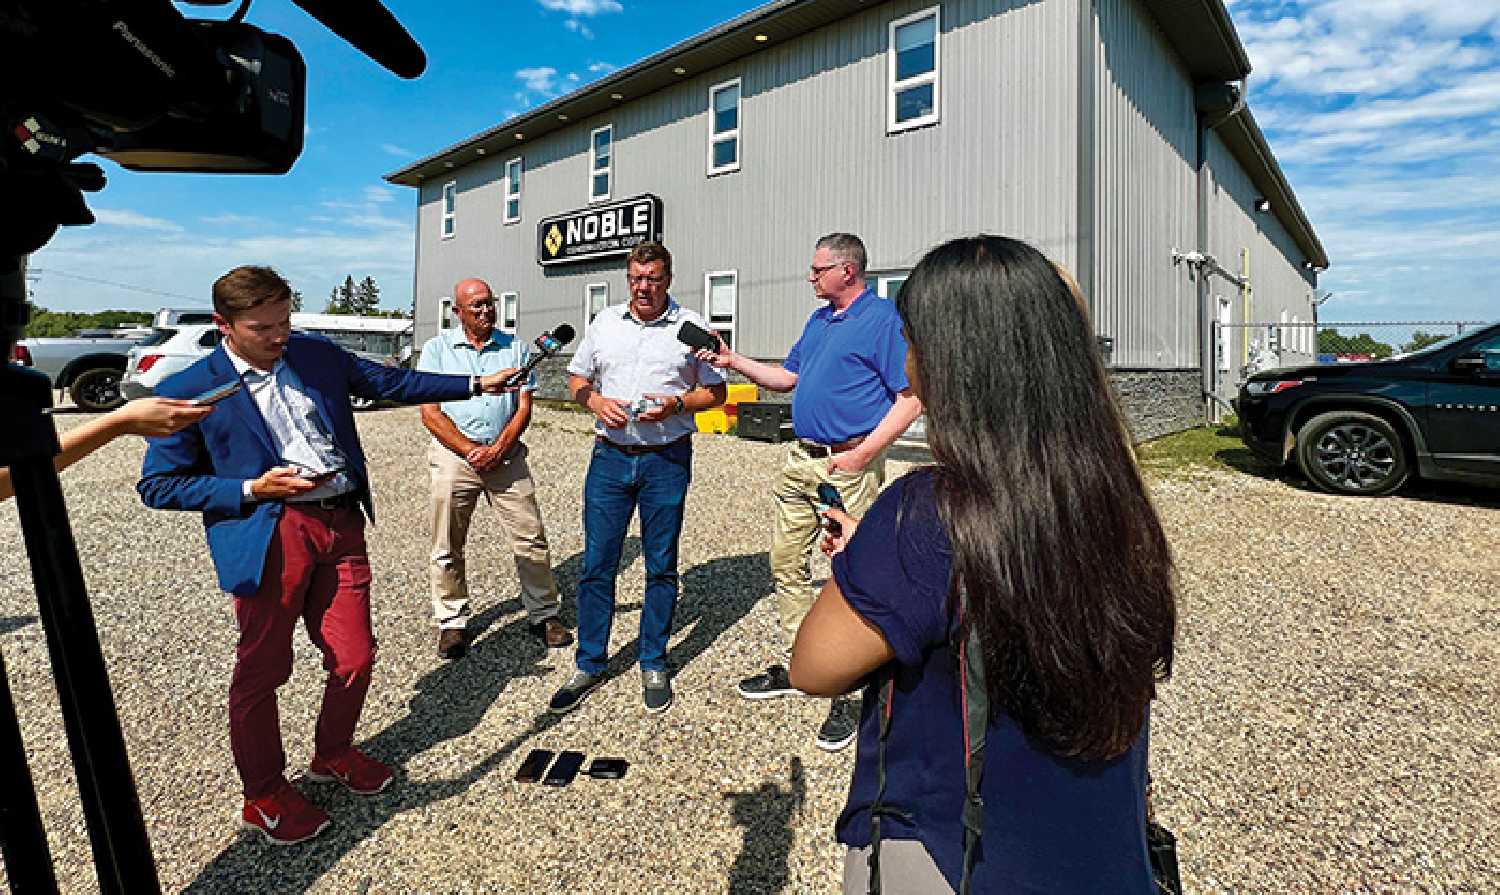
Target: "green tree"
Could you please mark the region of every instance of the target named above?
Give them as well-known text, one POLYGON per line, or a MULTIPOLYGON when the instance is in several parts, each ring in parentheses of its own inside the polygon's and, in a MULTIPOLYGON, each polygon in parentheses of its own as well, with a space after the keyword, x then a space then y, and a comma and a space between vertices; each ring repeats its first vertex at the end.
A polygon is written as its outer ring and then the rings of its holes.
POLYGON ((329 301, 324 313, 333 314, 353 314, 356 300, 356 288, 352 276, 346 275, 345 281, 331 291, 329 301))
POLYGON ((301 312, 303 305, 303 295, 299 290, 293 289, 291 293, 291 312, 301 312))
POLYGON ((1394 352, 1392 346, 1376 340, 1366 332, 1352 337, 1341 333, 1334 329, 1321 329, 1318 334, 1318 353, 1341 355, 1366 355, 1377 358, 1389 358, 1394 352))
POLYGON ((379 301, 380 289, 372 277, 366 276, 359 282, 354 291, 353 302, 351 303, 352 313, 363 315, 375 315, 379 313, 379 301))
POLYGON ((110 310, 92 313, 68 312, 56 312, 38 307, 34 309, 24 332, 25 338, 70 337, 82 329, 96 328, 115 329, 122 325, 149 325, 153 316, 150 312, 119 310, 110 310))
POLYGON ((1424 332, 1426 331, 1414 331, 1409 342, 1401 349, 1405 352, 1414 352, 1442 341, 1446 338, 1445 336, 1424 332))

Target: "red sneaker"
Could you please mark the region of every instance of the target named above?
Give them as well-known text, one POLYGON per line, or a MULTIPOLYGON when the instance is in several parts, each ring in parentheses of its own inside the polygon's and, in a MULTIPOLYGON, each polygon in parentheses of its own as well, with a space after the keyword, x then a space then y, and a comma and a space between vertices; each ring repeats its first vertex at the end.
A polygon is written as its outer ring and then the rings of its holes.
POLYGON ((267 842, 274 845, 294 845, 314 838, 332 824, 327 814, 309 802, 291 785, 284 783, 280 789, 268 796, 253 800, 247 799, 242 810, 242 825, 244 829, 260 832, 267 842))
POLYGON ((389 767, 365 755, 352 747, 336 758, 328 759, 314 756, 305 777, 315 782, 339 782, 355 794, 370 795, 383 791, 395 776, 389 767))

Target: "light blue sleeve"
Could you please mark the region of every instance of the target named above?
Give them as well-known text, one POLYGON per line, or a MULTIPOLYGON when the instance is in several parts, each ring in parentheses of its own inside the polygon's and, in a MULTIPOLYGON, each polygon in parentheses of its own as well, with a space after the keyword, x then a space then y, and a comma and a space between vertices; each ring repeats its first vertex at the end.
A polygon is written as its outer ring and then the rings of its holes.
POLYGON ((435 336, 427 341, 423 347, 417 364, 416 369, 428 372, 442 372, 441 361, 441 351, 440 336, 435 336))

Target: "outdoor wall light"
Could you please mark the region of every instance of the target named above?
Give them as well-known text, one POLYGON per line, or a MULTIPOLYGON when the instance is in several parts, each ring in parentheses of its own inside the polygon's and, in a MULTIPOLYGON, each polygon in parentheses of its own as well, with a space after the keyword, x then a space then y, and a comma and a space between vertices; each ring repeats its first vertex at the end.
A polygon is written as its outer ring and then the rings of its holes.
POLYGON ((686 74, 686 69, 680 66, 673 68, 674 73, 678 75, 682 75, 686 74))
POLYGON ((610 96, 611 99, 617 101, 623 100, 623 94, 617 93, 611 93, 610 96))
POLYGON ((754 37, 754 41, 763 43, 768 41, 769 39, 768 35, 764 34, 756 34, 754 37))
POLYGON ((1271 204, 1269 200, 1264 197, 1257 197, 1254 204, 1255 210, 1261 213, 1268 213, 1271 209, 1271 204))

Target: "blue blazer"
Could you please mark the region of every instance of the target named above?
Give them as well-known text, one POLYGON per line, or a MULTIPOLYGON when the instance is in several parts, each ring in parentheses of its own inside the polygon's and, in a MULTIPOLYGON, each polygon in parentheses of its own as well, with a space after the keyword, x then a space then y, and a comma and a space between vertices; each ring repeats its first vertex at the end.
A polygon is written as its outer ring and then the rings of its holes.
MULTIPOLYGON (((171 436, 150 440, 137 490, 147 506, 158 509, 196 510, 202 513, 209 548, 222 589, 242 598, 252 596, 258 591, 269 545, 284 504, 279 500, 243 502, 243 483, 282 463, 264 419, 248 390, 242 389, 217 404, 209 416, 171 436)), ((431 403, 463 399, 470 395, 469 376, 426 373, 385 366, 353 355, 321 336, 293 333, 283 356, 301 379, 336 444, 348 460, 347 471, 358 485, 358 498, 368 517, 374 519, 366 462, 355 427, 349 395, 407 403, 431 403)), ((164 380, 156 391, 162 397, 189 398, 239 378, 222 345, 189 368, 164 380)))

